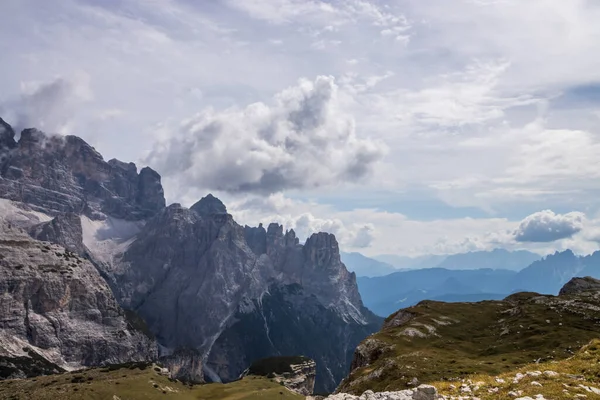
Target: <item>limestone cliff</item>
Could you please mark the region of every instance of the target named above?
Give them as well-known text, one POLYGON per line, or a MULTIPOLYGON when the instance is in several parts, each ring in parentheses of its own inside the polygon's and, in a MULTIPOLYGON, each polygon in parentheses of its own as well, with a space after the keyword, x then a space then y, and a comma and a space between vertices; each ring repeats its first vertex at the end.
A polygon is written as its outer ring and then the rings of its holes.
POLYGON ((134 360, 149 360, 156 357, 157 349, 154 341, 130 325, 106 283, 90 263, 60 246, 32 239, 23 232, 0 222, 0 360, 2 377, 22 377, 87 366, 117 363, 134 360))

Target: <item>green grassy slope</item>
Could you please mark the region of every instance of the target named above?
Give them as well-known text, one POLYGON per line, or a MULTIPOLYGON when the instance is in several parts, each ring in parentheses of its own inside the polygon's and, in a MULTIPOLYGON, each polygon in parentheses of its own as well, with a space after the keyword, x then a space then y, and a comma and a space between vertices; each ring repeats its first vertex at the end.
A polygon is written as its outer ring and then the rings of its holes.
POLYGON ((573 357, 563 360, 529 365, 498 376, 482 375, 473 376, 460 382, 434 382, 440 393, 452 399, 467 395, 475 396, 483 400, 503 400, 512 398, 514 393, 521 397, 527 396, 532 397, 540 395, 547 399, 561 399, 580 398, 590 400, 600 400, 600 340, 594 340, 579 351, 573 357))
POLYGON ((93 369, 82 371, 40 377, 23 380, 14 380, 0 381, 0 399, 25 400, 145 400, 163 399, 184 400, 282 400, 302 399, 304 397, 291 392, 284 387, 268 379, 259 377, 247 377, 242 380, 227 384, 213 384, 194 386, 189 386, 173 381, 162 375, 151 365, 135 364, 130 367, 93 369))
POLYGON ((585 293, 574 296, 543 296, 533 293, 519 293, 501 301, 487 301, 476 303, 446 303, 425 301, 390 316, 381 331, 369 337, 358 347, 350 376, 342 382, 339 391, 360 394, 368 389, 378 391, 406 389, 413 378, 417 378, 421 383, 454 380, 474 374, 497 375, 530 363, 565 359, 591 340, 600 337, 600 293, 585 293))

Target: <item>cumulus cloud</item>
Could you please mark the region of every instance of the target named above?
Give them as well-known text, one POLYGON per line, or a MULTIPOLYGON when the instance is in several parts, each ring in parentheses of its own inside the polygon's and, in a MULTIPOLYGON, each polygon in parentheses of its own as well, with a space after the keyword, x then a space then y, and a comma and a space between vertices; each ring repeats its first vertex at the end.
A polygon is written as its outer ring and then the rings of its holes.
POLYGON ((373 224, 366 224, 355 231, 354 235, 352 239, 349 243, 350 247, 361 248, 365 248, 369 247, 372 243, 374 239, 374 235, 375 229, 373 224))
POLYGON ((8 100, 0 105, 0 112, 5 114, 17 131, 33 127, 52 133, 60 133, 65 134, 70 133, 72 123, 77 105, 92 98, 92 94, 89 84, 89 77, 84 74, 76 74, 68 79, 60 77, 48 82, 25 82, 21 84, 21 96, 17 98, 8 100))
POLYGON ((314 81, 300 80, 298 85, 287 89, 276 95, 273 104, 253 103, 242 109, 233 108, 219 112, 212 109, 206 109, 183 123, 177 132, 169 132, 156 143, 146 160, 149 165, 155 166, 165 177, 185 183, 185 187, 193 186, 231 193, 241 192, 267 194, 279 192, 288 189, 309 189, 346 182, 355 182, 369 175, 372 168, 385 154, 385 146, 381 142, 356 136, 354 119, 342 111, 338 97, 338 88, 333 77, 319 76, 314 81))
POLYGON ((370 246, 374 238, 375 229, 374 225, 369 223, 361 224, 346 224, 341 220, 336 218, 330 219, 317 218, 310 213, 303 214, 286 220, 284 224, 289 228, 293 228, 300 238, 306 238, 314 233, 321 232, 326 232, 334 234, 339 243, 344 247, 355 248, 366 248, 370 246))
POLYGON ((545 210, 533 214, 525 218, 520 224, 518 228, 515 232, 515 240, 519 242, 538 242, 543 243, 550 242, 571 237, 583 229, 585 220, 585 214, 578 212, 572 212, 565 214, 556 214, 550 210, 545 210))

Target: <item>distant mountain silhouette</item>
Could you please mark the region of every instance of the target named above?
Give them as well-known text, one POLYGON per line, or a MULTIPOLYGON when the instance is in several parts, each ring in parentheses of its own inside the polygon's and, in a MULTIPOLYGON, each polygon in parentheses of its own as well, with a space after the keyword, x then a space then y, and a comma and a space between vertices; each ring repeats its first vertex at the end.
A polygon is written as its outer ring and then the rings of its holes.
POLYGON ((468 270, 485 268, 510 270, 519 271, 530 265, 534 262, 541 259, 540 255, 525 250, 515 251, 510 251, 503 249, 495 249, 491 251, 480 251, 451 255, 438 264, 437 267, 455 270, 468 270))
MULTIPOLYGON (((413 305, 424 299, 436 299, 446 295, 463 296, 469 296, 478 295, 477 300, 498 298, 511 293, 507 289, 516 274, 515 271, 486 269, 470 270, 451 270, 440 268, 430 268, 417 270, 401 271, 386 276, 369 278, 363 277, 356 279, 364 304, 375 313, 382 316, 386 316, 399 309, 413 305)), ((465 297, 455 297, 461 300, 465 297)))
POLYGON ((398 271, 393 265, 367 257, 357 252, 349 252, 351 253, 342 252, 340 255, 342 261, 349 271, 355 272, 358 277, 373 277, 386 275, 398 271))
MULTIPOLYGON (((562 286, 572 278, 578 276, 589 276, 600 279, 600 251, 584 257, 575 255, 571 250, 565 250, 545 257, 532 263, 520 271, 493 268, 457 270, 445 268, 434 268, 400 271, 385 276, 369 278, 358 278, 358 286, 365 305, 378 315, 386 316, 399 309, 413 305, 424 299, 453 302, 474 301, 500 299, 512 293, 527 291, 556 295, 562 286)), ((490 252, 469 253, 448 257, 442 265, 455 265, 453 260, 467 259, 476 260, 480 258, 486 260, 491 255, 496 254, 500 260, 534 257, 533 253, 525 252, 509 252, 501 250, 490 252)), ((493 265, 490 261, 487 265, 493 265)))

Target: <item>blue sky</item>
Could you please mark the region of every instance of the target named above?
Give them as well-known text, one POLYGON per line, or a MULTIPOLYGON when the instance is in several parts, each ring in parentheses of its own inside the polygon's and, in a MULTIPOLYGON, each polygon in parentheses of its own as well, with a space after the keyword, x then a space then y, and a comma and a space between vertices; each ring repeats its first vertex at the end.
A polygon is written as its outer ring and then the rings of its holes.
POLYGON ((210 191, 222 198, 238 221, 254 225, 275 220, 305 236, 318 229, 335 232, 343 248, 372 255, 386 253, 409 255, 449 253, 495 248, 528 249, 542 253, 569 248, 583 254, 598 249, 600 220, 598 198, 600 171, 600 25, 600 5, 584 0, 459 0, 451 2, 444 0, 234 0, 206 1, 176 0, 80 1, 4 0, 0 38, 0 114, 17 127, 36 126, 49 132, 80 135, 106 156, 150 165, 161 172, 169 201, 189 205, 210 191))

